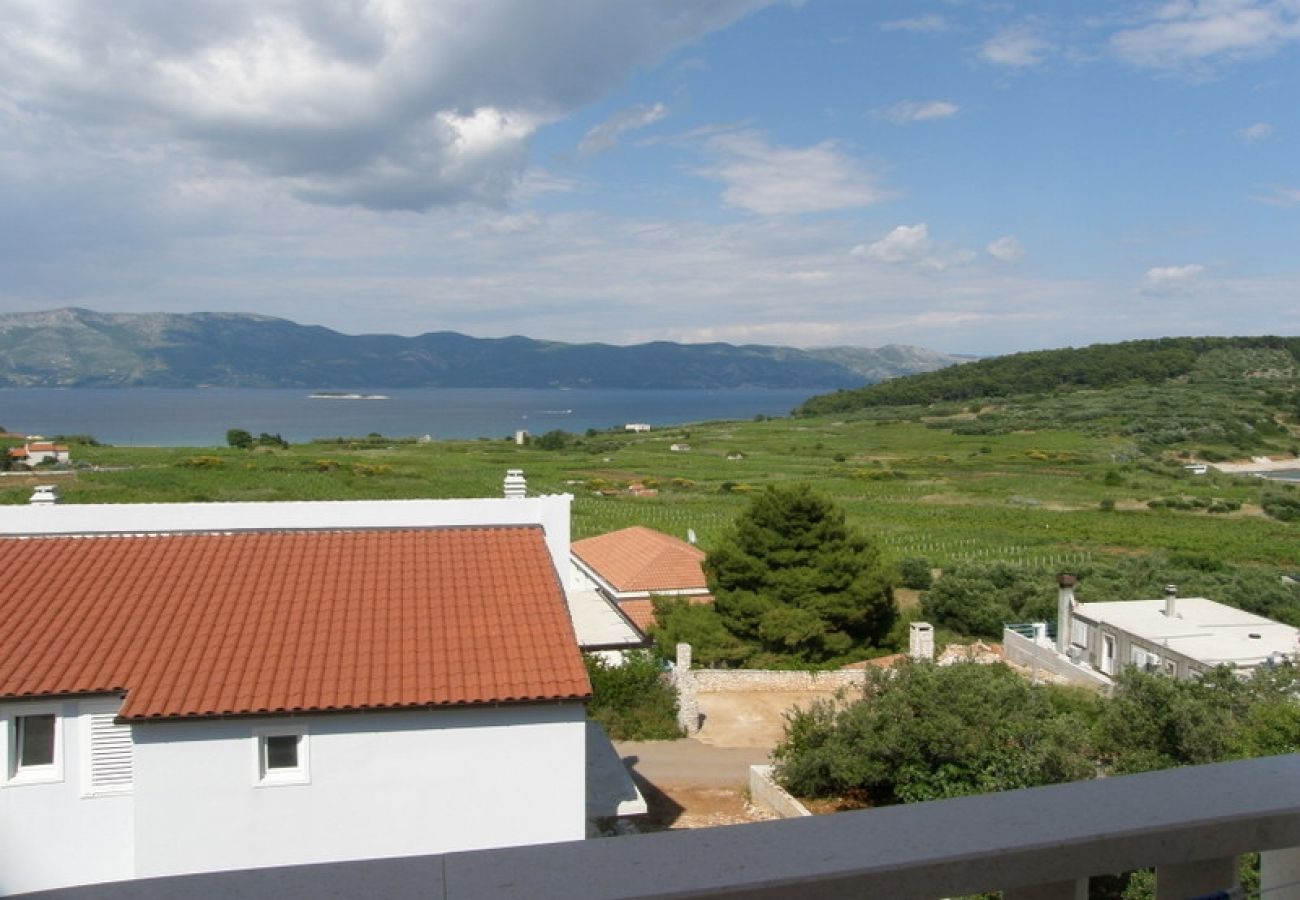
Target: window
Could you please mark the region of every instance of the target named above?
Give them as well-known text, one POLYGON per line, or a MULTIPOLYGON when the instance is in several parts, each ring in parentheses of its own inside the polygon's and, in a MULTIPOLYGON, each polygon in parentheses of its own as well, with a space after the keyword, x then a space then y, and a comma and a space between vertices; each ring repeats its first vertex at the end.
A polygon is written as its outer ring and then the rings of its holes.
POLYGON ((14 784, 62 781, 62 729, 58 706, 53 704, 33 704, 20 707, 10 707, 3 719, 5 738, 6 763, 2 771, 6 783, 14 784))
POLYGON ((257 760, 257 783, 263 785, 308 783, 308 744, 305 729, 268 728, 255 731, 257 760))
POLYGON ((1077 619, 1071 619, 1071 643, 1077 646, 1086 648, 1088 644, 1089 627, 1088 624, 1077 619))
POLYGON ((301 738, 297 735, 277 735, 264 737, 265 760, 264 764, 267 773, 289 769, 297 770, 299 764, 299 758, 298 751, 301 738))

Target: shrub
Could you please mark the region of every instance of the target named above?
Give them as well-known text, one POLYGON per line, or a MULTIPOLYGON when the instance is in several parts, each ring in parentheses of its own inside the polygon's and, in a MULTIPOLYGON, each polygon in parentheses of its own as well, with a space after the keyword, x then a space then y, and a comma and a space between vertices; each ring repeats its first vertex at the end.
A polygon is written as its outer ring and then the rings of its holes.
POLYGON ((186 468, 205 469, 221 468, 224 464, 224 460, 219 457, 207 455, 186 458, 181 464, 186 468))
POLYGON ((683 736, 677 721, 677 706, 676 695, 655 658, 648 652, 627 653, 622 665, 611 665, 597 655, 585 655, 587 672, 592 684, 593 696, 587 708, 587 715, 601 724, 613 740, 670 740, 683 736))
POLYGON ((900 581, 905 587, 916 590, 927 590, 933 585, 932 568, 931 562, 923 557, 905 557, 899 561, 898 566, 900 581))

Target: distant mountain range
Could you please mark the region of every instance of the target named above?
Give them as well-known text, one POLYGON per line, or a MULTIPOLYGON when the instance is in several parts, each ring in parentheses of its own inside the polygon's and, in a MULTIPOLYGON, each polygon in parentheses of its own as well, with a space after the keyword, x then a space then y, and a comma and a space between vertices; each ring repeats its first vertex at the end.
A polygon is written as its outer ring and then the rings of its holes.
POLYGON ((45 312, 0 315, 0 385, 42 387, 178 387, 199 386, 345 388, 406 387, 777 388, 847 388, 941 368, 970 359, 914 347, 890 345, 874 349, 845 347, 810 350, 758 345, 651 343, 629 346, 563 343, 518 337, 482 339, 451 332, 433 332, 413 337, 390 335, 346 335, 320 326, 303 326, 287 320, 251 314, 113 314, 66 308, 45 312))

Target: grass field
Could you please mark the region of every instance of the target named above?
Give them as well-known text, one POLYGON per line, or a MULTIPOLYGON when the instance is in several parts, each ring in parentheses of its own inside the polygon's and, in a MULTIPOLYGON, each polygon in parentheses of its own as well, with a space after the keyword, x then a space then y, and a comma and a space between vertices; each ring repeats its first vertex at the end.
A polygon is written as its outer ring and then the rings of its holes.
POLYGON ((73 458, 84 467, 67 477, 0 478, 0 503, 24 503, 34 482, 58 481, 66 502, 90 503, 497 496, 506 468, 523 468, 533 493, 573 493, 575 538, 639 523, 681 536, 693 528, 705 550, 746 502, 746 495, 772 482, 807 481, 842 504, 852 520, 876 533, 894 556, 924 555, 940 566, 966 559, 998 558, 1053 565, 1109 554, 1164 549, 1222 560, 1292 568, 1300 565, 1300 525, 1269 520, 1257 508, 1263 493, 1296 490, 1250 478, 1186 474, 1176 459, 1155 460, 1124 439, 1062 429, 965 436, 938 426, 949 422, 800 419, 695 424, 643 434, 599 433, 565 449, 549 451, 502 441, 311 443, 282 449, 73 447, 73 458), (1242 509, 1230 513, 1146 508, 1145 502, 1165 497, 1231 501, 1242 509), (659 490, 657 496, 631 496, 625 489, 634 482, 659 490), (688 453, 669 450, 673 443, 689 443, 688 453))

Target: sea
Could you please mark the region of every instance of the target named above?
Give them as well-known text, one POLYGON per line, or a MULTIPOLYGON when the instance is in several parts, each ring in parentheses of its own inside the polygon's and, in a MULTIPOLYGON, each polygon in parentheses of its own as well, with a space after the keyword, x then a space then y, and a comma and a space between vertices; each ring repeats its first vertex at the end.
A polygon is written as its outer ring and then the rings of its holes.
POLYGON ((378 388, 330 391, 331 395, 355 393, 356 397, 322 396, 308 389, 0 388, 0 427, 21 435, 90 435, 102 443, 132 446, 215 446, 224 444, 227 430, 238 427, 254 434, 272 433, 294 443, 319 438, 362 436, 377 433, 387 437, 429 437, 436 439, 502 438, 523 429, 536 436, 555 429, 576 433, 637 423, 661 426, 715 420, 751 419, 758 415, 783 416, 819 391, 815 389, 766 389, 758 388, 675 390, 578 389, 378 388))

